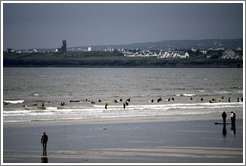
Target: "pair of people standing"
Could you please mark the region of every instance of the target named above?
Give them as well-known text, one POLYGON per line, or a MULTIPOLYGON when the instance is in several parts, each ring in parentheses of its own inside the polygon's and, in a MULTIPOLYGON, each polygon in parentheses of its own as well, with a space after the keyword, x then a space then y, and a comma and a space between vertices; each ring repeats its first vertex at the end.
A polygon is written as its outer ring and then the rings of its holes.
MULTIPOLYGON (((231 121, 231 125, 234 129, 235 125, 236 115, 232 110, 230 115, 231 121)), ((222 114, 223 122, 224 126, 226 124, 226 120, 227 114, 226 115, 225 110, 222 114)))

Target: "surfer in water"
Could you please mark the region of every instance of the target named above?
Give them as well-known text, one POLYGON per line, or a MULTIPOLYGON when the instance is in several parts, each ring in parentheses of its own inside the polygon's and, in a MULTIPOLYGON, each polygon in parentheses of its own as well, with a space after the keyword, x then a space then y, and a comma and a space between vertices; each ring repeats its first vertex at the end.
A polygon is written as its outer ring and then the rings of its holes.
POLYGON ((162 101, 162 98, 160 98, 156 101, 158 102, 162 101))
POLYGON ((126 106, 130 105, 128 103, 128 102, 126 102, 126 106))
POLYGON ((106 102, 105 107, 106 110, 108 105, 108 104, 106 102))

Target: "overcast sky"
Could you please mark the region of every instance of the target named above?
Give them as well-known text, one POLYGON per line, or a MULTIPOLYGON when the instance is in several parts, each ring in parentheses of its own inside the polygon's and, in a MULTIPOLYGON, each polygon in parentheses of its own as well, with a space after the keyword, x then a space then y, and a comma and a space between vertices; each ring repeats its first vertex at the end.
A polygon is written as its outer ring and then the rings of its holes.
POLYGON ((209 3, 171 3, 145 4, 141 3, 133 4, 86 4, 82 3, 76 4, 69 3, 65 4, 57 3, 53 4, 49 3, 44 4, 36 3, 31 4, 23 3, 4 3, 3 8, 3 43, 4 49, 9 48, 19 49, 34 48, 57 48, 61 46, 62 40, 67 40, 67 47, 80 46, 102 45, 111 44, 126 44, 138 42, 147 42, 167 40, 213 39, 238 38, 243 38, 243 4, 209 3))

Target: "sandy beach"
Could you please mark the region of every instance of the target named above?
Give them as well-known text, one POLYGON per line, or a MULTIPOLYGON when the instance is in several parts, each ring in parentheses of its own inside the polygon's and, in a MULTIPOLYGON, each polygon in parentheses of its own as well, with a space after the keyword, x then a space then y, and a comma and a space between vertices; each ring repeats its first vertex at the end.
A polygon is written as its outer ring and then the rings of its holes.
POLYGON ((3 130, 3 163, 101 163, 243 163, 243 120, 239 118, 236 122, 236 131, 231 130, 231 125, 227 124, 225 129, 222 125, 215 125, 214 122, 221 122, 223 119, 204 120, 206 119, 188 120, 179 120, 171 119, 164 121, 160 119, 157 120, 149 118, 135 121, 131 120, 105 121, 78 122, 52 123, 29 123, 17 125, 4 125, 3 130), (42 134, 45 131, 49 137, 47 152, 43 153, 42 147, 40 141, 42 134))

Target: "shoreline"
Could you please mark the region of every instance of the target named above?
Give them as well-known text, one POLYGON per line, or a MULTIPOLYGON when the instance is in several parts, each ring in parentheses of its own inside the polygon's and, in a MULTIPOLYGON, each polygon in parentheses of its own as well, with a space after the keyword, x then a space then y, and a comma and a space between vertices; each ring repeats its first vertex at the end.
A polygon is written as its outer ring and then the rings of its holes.
MULTIPOLYGON (((3 122, 3 127, 17 127, 36 126, 53 126, 74 125, 84 125, 103 124, 109 124, 130 123, 141 123, 162 122, 173 122, 178 121, 176 122, 185 121, 214 120, 220 120, 222 123, 222 118, 218 117, 210 116, 212 117, 206 116, 200 116, 196 115, 192 116, 190 115, 186 115, 188 116, 171 116, 167 117, 162 116, 136 117, 130 117, 124 118, 126 117, 108 118, 97 118, 93 119, 69 120, 49 120, 45 121, 45 120, 26 122, 3 122)), ((243 120, 243 117, 239 117, 238 120, 243 120)), ((227 122, 231 121, 229 120, 231 119, 227 118, 227 122)))
POLYGON ((239 68, 243 69, 243 64, 240 64, 238 67, 238 64, 214 64, 208 65, 210 64, 200 65, 181 64, 177 64, 173 65, 134 65, 130 66, 122 65, 5 65, 2 67, 7 68, 239 68))

